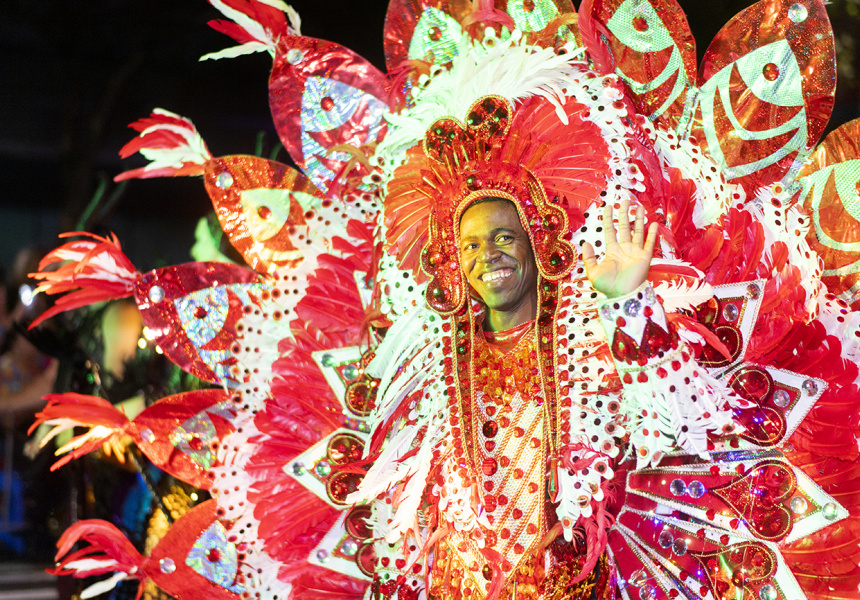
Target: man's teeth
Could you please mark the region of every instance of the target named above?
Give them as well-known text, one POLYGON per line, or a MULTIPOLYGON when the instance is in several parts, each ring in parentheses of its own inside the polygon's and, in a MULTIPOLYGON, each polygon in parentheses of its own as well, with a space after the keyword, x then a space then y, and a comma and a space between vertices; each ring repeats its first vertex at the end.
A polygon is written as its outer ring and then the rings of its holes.
POLYGON ((499 280, 508 277, 512 273, 512 269, 501 269, 493 272, 485 273, 482 277, 482 281, 489 282, 499 280))

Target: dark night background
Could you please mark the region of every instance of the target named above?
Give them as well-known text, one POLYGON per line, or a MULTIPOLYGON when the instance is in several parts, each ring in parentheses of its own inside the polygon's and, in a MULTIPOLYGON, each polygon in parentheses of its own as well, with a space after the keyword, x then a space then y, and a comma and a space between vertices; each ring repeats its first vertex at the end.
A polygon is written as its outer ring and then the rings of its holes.
MULTIPOLYGON (((116 173, 143 164, 142 159, 120 160, 116 151, 135 134, 125 127, 158 106, 192 119, 214 155, 256 152, 259 147, 267 157, 278 144, 267 105, 267 79, 272 59, 265 53, 218 61, 197 62, 200 56, 236 44, 205 24, 222 16, 204 0, 5 0, 0 6, 0 165, 5 183, 0 189, 0 266, 6 267, 19 247, 35 243, 51 248, 60 231, 73 229, 99 188, 104 191, 87 228, 116 231, 137 268, 144 270, 163 264, 188 261, 195 222, 212 210, 200 180, 192 178, 133 180, 122 189, 111 182, 116 173)), ((302 34, 343 43, 383 69, 382 34, 387 1, 381 0, 296 0, 292 3, 302 17, 302 34)), ((828 131, 860 115, 860 91, 855 75, 860 33, 860 0, 837 0, 827 7, 835 30, 840 64, 837 102, 828 131)), ((752 1, 680 0, 697 40, 700 57, 721 26, 752 1)), ((277 159, 287 161, 282 149, 277 159)))

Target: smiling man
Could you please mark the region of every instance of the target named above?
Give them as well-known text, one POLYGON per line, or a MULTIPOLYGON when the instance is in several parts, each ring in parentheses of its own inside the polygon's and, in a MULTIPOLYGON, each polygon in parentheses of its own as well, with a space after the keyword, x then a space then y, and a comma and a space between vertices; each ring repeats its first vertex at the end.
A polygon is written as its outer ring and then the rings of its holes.
POLYGON ((485 318, 484 328, 489 331, 504 331, 535 318, 537 306, 537 270, 530 240, 520 222, 516 208, 513 203, 506 199, 490 197, 483 201, 472 205, 464 212, 460 224, 460 248, 461 264, 470 286, 488 308, 485 318))

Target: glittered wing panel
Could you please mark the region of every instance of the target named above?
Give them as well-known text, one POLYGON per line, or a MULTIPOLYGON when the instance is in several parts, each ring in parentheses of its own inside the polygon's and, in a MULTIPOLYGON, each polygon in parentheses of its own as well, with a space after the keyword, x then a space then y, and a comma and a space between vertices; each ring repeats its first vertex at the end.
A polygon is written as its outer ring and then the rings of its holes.
POLYGON ((558 45, 569 41, 578 46, 582 46, 576 24, 576 12, 570 0, 496 0, 497 7, 503 10, 513 18, 516 28, 525 33, 531 38, 530 34, 537 34, 550 27, 559 26, 556 31, 549 30, 547 34, 553 34, 537 41, 541 45, 553 45, 553 41, 558 45), (560 24, 563 19, 568 24, 560 24))
POLYGON ((795 542, 847 517, 849 512, 797 467, 791 464, 778 450, 724 452, 714 453, 716 462, 701 462, 682 457, 669 457, 658 466, 629 473, 627 483, 628 496, 626 502, 629 507, 652 512, 655 503, 667 508, 674 516, 709 526, 731 535, 767 542, 795 542))
POLYGON ((202 489, 208 489, 212 483, 206 472, 219 463, 216 454, 222 439, 234 429, 231 423, 236 414, 231 396, 224 389, 207 389, 188 392, 164 398, 146 409, 132 421, 133 429, 138 447, 155 465, 182 480, 202 489))
POLYGON ((608 32, 608 42, 615 61, 615 71, 625 83, 638 112, 657 122, 674 129, 682 119, 690 89, 696 82, 696 46, 685 15, 675 0, 594 0, 591 16, 608 32))
POLYGON ((470 12, 472 3, 468 0, 392 0, 388 6, 384 31, 384 42, 386 65, 390 72, 404 65, 404 61, 413 60, 420 60, 439 65, 448 64, 457 55, 462 34, 461 22, 470 12))
POLYGON ((822 1, 762 0, 737 15, 719 32, 705 54, 699 72, 699 108, 692 134, 707 150, 731 181, 742 184, 749 190, 783 180, 799 168, 810 148, 815 144, 830 116, 835 89, 835 50, 832 30, 822 1))
MULTIPOLYGON (((308 227, 315 221, 316 213, 322 208, 329 209, 332 203, 304 176, 286 165, 251 156, 229 156, 212 160, 206 165, 205 182, 207 191, 212 199, 219 221, 232 244, 242 255, 251 267, 261 273, 267 274, 279 269, 294 269, 304 262, 309 252, 319 252, 319 248, 308 248, 308 227)), ((326 219, 337 219, 342 213, 328 209, 326 219)))
POLYGON ((205 381, 231 386, 238 384, 230 371, 235 359, 231 353, 231 348, 236 339, 236 326, 246 307, 253 308, 260 294, 266 286, 259 275, 253 271, 231 264, 210 262, 206 263, 190 263, 155 270, 141 276, 135 283, 135 298, 146 326, 153 332, 155 342, 170 360, 186 371, 205 381))
POLYGON ((326 192, 334 180, 342 177, 352 155, 337 148, 347 144, 357 149, 377 143, 383 137, 385 130, 384 116, 388 110, 385 76, 367 61, 343 46, 322 40, 298 36, 283 36, 279 42, 269 83, 270 105, 275 126, 284 145, 292 158, 314 184, 326 192))
POLYGON ((676 518, 668 507, 653 503, 649 509, 623 508, 609 535, 610 553, 625 584, 620 586, 624 600, 667 600, 677 598, 688 600, 714 600, 726 598, 759 598, 763 600, 790 600, 803 597, 801 589, 775 544, 748 540, 729 532, 676 518))
POLYGON ((856 308, 860 293, 860 186, 860 119, 843 125, 828 135, 811 156, 799 175, 799 182, 802 187, 800 202, 811 217, 813 226, 807 235, 807 240, 811 247, 824 262, 823 281, 831 292, 856 308))

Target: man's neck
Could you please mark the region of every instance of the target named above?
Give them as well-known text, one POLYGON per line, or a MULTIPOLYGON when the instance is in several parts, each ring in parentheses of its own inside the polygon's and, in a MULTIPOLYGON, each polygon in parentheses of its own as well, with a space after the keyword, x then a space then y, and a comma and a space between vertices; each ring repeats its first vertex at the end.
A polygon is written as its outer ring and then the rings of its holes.
POLYGON ((508 311, 487 309, 485 314, 484 329, 487 331, 497 332, 512 329, 536 318, 537 304, 536 299, 527 298, 518 306, 508 311))

